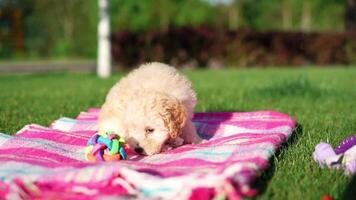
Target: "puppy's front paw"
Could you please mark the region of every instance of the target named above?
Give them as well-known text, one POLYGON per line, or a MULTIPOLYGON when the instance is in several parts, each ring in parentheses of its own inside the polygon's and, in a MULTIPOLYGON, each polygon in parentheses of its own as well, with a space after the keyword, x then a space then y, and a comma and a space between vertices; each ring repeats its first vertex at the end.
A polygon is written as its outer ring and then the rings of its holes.
POLYGON ((202 143, 203 144, 208 142, 208 140, 204 139, 203 139, 198 143, 202 143))
POLYGON ((170 145, 173 147, 177 147, 183 145, 184 141, 185 140, 179 137, 175 138, 174 140, 170 141, 170 145))
POLYGON ((167 151, 173 149, 173 147, 169 145, 164 145, 162 148, 162 152, 167 151))

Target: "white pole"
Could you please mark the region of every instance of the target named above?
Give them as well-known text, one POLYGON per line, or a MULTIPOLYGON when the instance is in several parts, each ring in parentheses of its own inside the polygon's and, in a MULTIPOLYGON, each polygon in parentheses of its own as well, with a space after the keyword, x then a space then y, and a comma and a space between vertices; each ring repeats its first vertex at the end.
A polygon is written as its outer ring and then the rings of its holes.
POLYGON ((109 0, 98 0, 99 6, 99 13, 98 34, 98 46, 97 75, 102 78, 110 77, 111 73, 111 54, 110 49, 111 51, 110 38, 110 25, 109 4, 109 0))

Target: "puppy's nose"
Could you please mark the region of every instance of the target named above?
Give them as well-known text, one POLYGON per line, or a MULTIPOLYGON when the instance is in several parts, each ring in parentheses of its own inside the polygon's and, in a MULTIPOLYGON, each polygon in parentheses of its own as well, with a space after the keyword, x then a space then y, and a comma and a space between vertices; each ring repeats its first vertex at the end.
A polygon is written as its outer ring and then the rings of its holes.
POLYGON ((135 149, 134 147, 134 151, 137 153, 142 154, 144 150, 142 150, 144 149, 140 147, 136 147, 135 149))

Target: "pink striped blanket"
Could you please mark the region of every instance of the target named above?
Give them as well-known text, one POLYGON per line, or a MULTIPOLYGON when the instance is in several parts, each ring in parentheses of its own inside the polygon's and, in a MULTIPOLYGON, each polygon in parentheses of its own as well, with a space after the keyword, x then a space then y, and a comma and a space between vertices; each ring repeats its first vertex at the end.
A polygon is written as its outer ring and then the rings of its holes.
POLYGON ((267 111, 232 113, 195 113, 194 121, 200 137, 208 140, 205 144, 187 145, 159 154, 145 157, 131 156, 128 160, 93 164, 84 161, 84 148, 89 137, 96 133, 96 120, 99 109, 90 109, 86 112, 82 112, 76 119, 62 118, 53 122, 49 128, 32 124, 26 126, 14 136, 0 134, 0 199, 82 199, 125 198, 150 199, 239 199, 243 197, 255 195, 256 191, 250 187, 255 178, 267 167, 269 159, 279 147, 281 143, 286 141, 291 134, 295 126, 295 121, 287 115, 271 111, 267 111))

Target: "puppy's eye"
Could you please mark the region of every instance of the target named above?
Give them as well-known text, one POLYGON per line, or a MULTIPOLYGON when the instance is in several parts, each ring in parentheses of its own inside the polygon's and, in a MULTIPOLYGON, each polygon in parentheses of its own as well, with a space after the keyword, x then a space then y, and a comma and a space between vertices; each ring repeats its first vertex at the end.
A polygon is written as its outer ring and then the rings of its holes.
POLYGON ((150 134, 154 132, 154 129, 152 128, 146 128, 145 130, 146 134, 150 134))

